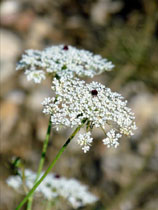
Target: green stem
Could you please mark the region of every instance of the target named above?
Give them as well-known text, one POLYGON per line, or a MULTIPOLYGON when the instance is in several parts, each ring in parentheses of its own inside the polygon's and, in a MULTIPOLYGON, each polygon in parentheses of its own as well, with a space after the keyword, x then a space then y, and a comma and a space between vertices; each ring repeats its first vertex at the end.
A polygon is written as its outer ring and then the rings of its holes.
POLYGON ((75 129, 75 130, 65 143, 62 147, 57 154, 55 158, 51 163, 50 165, 41 178, 37 181, 33 187, 28 193, 18 206, 16 209, 17 210, 21 209, 21 208, 29 198, 34 192, 36 189, 45 178, 51 170, 64 151, 65 149, 77 133, 86 121, 87 120, 83 120, 82 124, 75 129))
MULTIPOLYGON (((46 137, 43 144, 42 152, 40 162, 38 168, 37 175, 35 180, 35 184, 36 183, 40 175, 43 168, 44 163, 45 159, 46 152, 48 144, 51 131, 51 119, 49 119, 48 127, 47 130, 46 137)), ((29 197, 27 207, 27 210, 31 210, 32 206, 33 198, 33 194, 29 197)))
POLYGON ((51 210, 51 201, 50 200, 48 201, 47 202, 46 210, 51 210))
POLYGON ((29 197, 28 200, 27 206, 27 210, 31 210, 32 208, 33 196, 33 195, 29 197))
POLYGON ((40 175, 43 168, 44 163, 45 159, 46 152, 48 144, 51 131, 51 120, 50 118, 49 122, 46 136, 43 146, 41 157, 39 165, 37 174, 35 182, 37 181, 40 175))
POLYGON ((28 190, 26 186, 25 174, 25 170, 23 166, 22 167, 22 176, 21 176, 23 188, 25 193, 27 194, 28 192, 28 190))

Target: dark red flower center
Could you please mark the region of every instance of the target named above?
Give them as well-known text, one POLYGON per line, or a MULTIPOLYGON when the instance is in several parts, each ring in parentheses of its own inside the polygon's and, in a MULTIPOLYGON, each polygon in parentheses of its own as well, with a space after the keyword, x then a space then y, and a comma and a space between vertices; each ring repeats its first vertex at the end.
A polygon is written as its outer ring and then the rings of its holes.
POLYGON ((91 93, 93 96, 97 96, 98 92, 97 90, 92 90, 91 93))
POLYGON ((61 175, 57 174, 56 173, 55 178, 59 179, 57 178, 60 178, 60 176, 61 175))
POLYGON ((69 49, 67 45, 64 45, 63 50, 68 50, 69 49))

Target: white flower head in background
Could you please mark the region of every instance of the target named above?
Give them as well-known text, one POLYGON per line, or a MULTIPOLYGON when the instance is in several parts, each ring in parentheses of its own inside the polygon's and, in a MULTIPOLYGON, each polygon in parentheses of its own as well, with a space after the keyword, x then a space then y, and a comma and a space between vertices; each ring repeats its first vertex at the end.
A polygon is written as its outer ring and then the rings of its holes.
POLYGON ((131 111, 131 109, 127 107, 127 103, 121 95, 115 92, 113 92, 108 88, 101 84, 97 82, 93 82, 89 84, 86 84, 85 81, 80 80, 77 78, 72 78, 66 75, 59 80, 55 78, 53 81, 52 89, 56 92, 56 97, 50 98, 46 98, 42 103, 44 107, 43 112, 47 114, 51 115, 51 121, 53 125, 57 128, 62 126, 65 127, 70 127, 72 128, 81 125, 83 121, 86 121, 85 126, 86 133, 79 135, 78 142, 82 149, 85 153, 89 150, 92 142, 91 133, 94 126, 102 130, 106 133, 105 129, 106 125, 110 126, 111 130, 106 134, 108 136, 102 142, 109 147, 113 146, 115 148, 119 145, 118 140, 123 134, 131 136, 136 128, 134 120, 135 119, 134 115, 131 111))
MULTIPOLYGON (((17 190, 20 190, 21 193, 21 190, 22 192, 21 187, 23 183, 22 180, 21 176, 22 178, 22 173, 20 170, 18 171, 19 175, 14 176, 10 176, 6 181, 8 185, 17 190)), ((27 187, 28 189, 29 187, 29 189, 33 187, 35 178, 36 178, 36 174, 31 171, 32 170, 26 169, 25 172, 25 183, 27 187)))
POLYGON ((18 70, 25 69, 25 74, 27 75, 27 79, 29 80, 33 80, 35 83, 39 83, 46 78, 45 75, 48 74, 54 76, 59 76, 59 77, 66 73, 69 73, 74 76, 85 77, 83 76, 92 77, 102 73, 106 71, 110 71, 114 66, 111 62, 106 59, 101 57, 100 55, 96 55, 86 50, 81 50, 71 46, 63 45, 56 45, 58 46, 54 46, 44 49, 43 51, 35 50, 29 49, 31 50, 26 50, 18 64, 16 69, 18 70))
MULTIPOLYGON (((99 199, 97 197, 88 191, 88 187, 87 186, 82 184, 77 180, 73 178, 69 179, 56 175, 52 173, 50 173, 39 186, 35 192, 37 193, 35 194, 41 195, 47 200, 53 200, 61 197, 68 201, 72 206, 75 209, 95 202, 99 199)), ((18 191, 21 191, 23 184, 21 177, 18 175, 14 176, 10 176, 6 181, 8 185, 18 191)), ((25 173, 25 184, 28 190, 31 189, 34 184, 34 182, 36 178, 36 173, 26 168, 25 173)))
POLYGON ((22 183, 20 182, 22 182, 20 176, 16 175, 17 176, 10 176, 6 181, 9 186, 17 190, 19 189, 22 183))

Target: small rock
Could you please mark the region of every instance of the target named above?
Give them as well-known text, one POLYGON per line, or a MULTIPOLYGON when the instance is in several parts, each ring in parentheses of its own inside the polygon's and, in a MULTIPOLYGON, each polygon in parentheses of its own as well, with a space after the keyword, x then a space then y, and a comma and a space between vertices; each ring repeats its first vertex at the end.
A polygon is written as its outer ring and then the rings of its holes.
POLYGON ((0 60, 1 70, 0 75, 1 75, 0 79, 1 83, 2 81, 4 82, 10 78, 16 71, 15 72, 16 59, 19 54, 20 54, 21 50, 21 42, 17 36, 13 33, 9 31, 2 29, 0 32, 0 38, 1 36, 0 42, 0 46, 1 56, 0 60))
POLYGON ((141 169, 142 166, 143 168, 143 160, 141 157, 135 156, 132 154, 128 154, 126 153, 122 154, 120 153, 114 156, 113 154, 109 152, 109 154, 104 157, 103 158, 102 164, 102 168, 105 174, 111 179, 116 179, 116 175, 120 183, 124 186, 129 183, 135 173, 141 169))
POLYGON ((11 101, 5 101, 1 103, 1 118, 0 122, 1 126, 1 133, 2 137, 3 137, 10 133, 11 130, 17 121, 18 117, 19 110, 18 105, 11 101))
POLYGON ((9 25, 13 23, 17 18, 18 12, 19 14, 20 5, 17 1, 9 0, 5 1, 4 0, 1 4, 0 13, 0 17, 2 25, 9 25))
POLYGON ((114 13, 120 10, 122 6, 122 3, 117 1, 113 2, 110 0, 100 0, 96 2, 93 6, 91 12, 91 20, 95 23, 99 25, 105 25, 107 21, 108 16, 112 13, 114 13))
POLYGON ((157 110, 158 104, 158 95, 154 95, 147 93, 141 93, 143 94, 139 94, 133 98, 130 104, 130 106, 135 114, 136 120, 136 124, 138 128, 136 132, 136 134, 141 132, 149 126, 151 126, 151 122, 153 122, 155 125, 158 120, 158 108, 157 110))
POLYGON ((11 61, 16 59, 19 54, 20 56, 21 50, 21 42, 19 38, 13 33, 8 30, 2 29, 1 28, 0 33, 1 38, 0 41, 1 56, 1 60, 3 61, 7 61, 11 60, 11 61))
POLYGON ((27 48, 34 48, 36 49, 43 48, 42 42, 45 37, 45 35, 46 37, 48 33, 49 35, 50 30, 52 27, 49 21, 50 20, 48 20, 41 18, 35 18, 30 28, 30 32, 27 37, 26 44, 27 48))
POLYGON ((10 92, 9 92, 5 98, 7 100, 9 100, 14 103, 18 105, 19 105, 23 104, 25 96, 25 93, 23 91, 19 90, 14 90, 10 92))
POLYGON ((50 96, 50 97, 52 96, 52 92, 51 88, 48 88, 48 89, 44 87, 40 86, 41 87, 37 86, 40 88, 37 88, 33 91, 32 91, 31 95, 28 96, 26 104, 28 108, 36 112, 42 112, 43 106, 42 108, 42 104, 41 104, 44 99, 45 98, 50 96))

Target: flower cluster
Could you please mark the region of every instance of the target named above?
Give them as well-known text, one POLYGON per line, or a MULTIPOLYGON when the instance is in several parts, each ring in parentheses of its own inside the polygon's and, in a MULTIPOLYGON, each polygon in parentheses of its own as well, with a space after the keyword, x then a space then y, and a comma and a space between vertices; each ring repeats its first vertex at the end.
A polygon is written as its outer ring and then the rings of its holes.
POLYGON ((99 55, 95 55, 92 53, 86 50, 80 50, 74 47, 70 46, 58 45, 59 46, 54 46, 47 48, 42 51, 36 50, 27 50, 23 55, 17 66, 16 70, 24 69, 28 80, 32 80, 36 83, 39 83, 46 78, 46 73, 51 75, 54 76, 61 76, 64 74, 71 73, 71 75, 76 76, 82 77, 85 76, 92 77, 96 75, 100 74, 105 71, 109 71, 115 66, 109 61, 106 60, 108 59, 103 58, 99 55))
POLYGON ((60 45, 47 48, 42 51, 36 50, 27 50, 17 66, 17 70, 24 69, 28 80, 34 80, 35 83, 39 83, 46 78, 46 74, 50 74, 53 79, 53 84, 52 89, 55 91, 56 97, 50 98, 46 98, 43 102, 44 107, 43 112, 51 115, 51 123, 58 129, 61 127, 73 127, 82 125, 83 121, 85 121, 86 133, 78 135, 78 143, 82 148, 85 153, 89 151, 93 138, 91 137, 91 133, 94 126, 102 129, 106 135, 105 139, 103 139, 103 143, 109 147, 117 147, 119 144, 118 140, 122 137, 122 134, 129 135, 133 135, 133 131, 137 128, 134 121, 134 115, 131 111, 131 109, 127 107, 127 103, 120 94, 113 92, 108 88, 99 83, 94 82, 87 84, 74 76, 80 77, 87 76, 92 77, 105 71, 111 70, 114 66, 113 64, 100 56, 85 50, 80 50, 74 47, 65 45, 60 45), (111 129, 106 133, 105 128, 107 124, 111 129))
POLYGON ((25 74, 27 77, 28 81, 34 80, 35 83, 41 83, 42 80, 46 79, 46 77, 44 71, 40 70, 33 71, 27 70, 26 69, 25 74))
POLYGON ((113 129, 112 128, 109 132, 108 131, 106 135, 108 136, 104 139, 103 140, 103 144, 107 145, 108 149, 110 147, 115 147, 116 149, 119 144, 118 139, 122 137, 123 136, 119 133, 116 134, 116 131, 113 129))
POLYGON ((54 126, 58 128, 62 126, 72 128, 76 126, 82 125, 82 121, 86 121, 85 125, 86 129, 86 134, 79 136, 78 142, 81 146, 85 153, 88 151, 92 142, 92 138, 90 137, 92 129, 94 126, 102 129, 105 132, 106 125, 108 125, 113 129, 107 133, 107 138, 102 141, 109 147, 111 146, 118 147, 118 140, 123 134, 128 135, 133 135, 133 131, 137 128, 136 127, 134 120, 135 119, 134 115, 131 111, 131 109, 127 107, 127 103, 121 95, 115 92, 113 92, 108 88, 101 84, 97 82, 93 82, 89 84, 86 84, 85 81, 80 80, 77 78, 71 78, 70 76, 64 75, 60 80, 54 79, 52 89, 56 92, 56 97, 50 98, 46 98, 42 103, 44 107, 43 112, 47 114, 51 115, 51 121, 54 126))
MULTIPOLYGON (((92 194, 88 191, 88 187, 82 184, 77 180, 73 178, 72 179, 68 179, 64 177, 59 177, 61 176, 50 173, 39 186, 36 191, 37 194, 41 195, 47 200, 53 200, 62 197, 68 201, 72 206, 74 208, 78 208, 95 202, 99 199, 94 195, 92 194)), ((11 176, 6 180, 7 184, 17 190, 21 189, 23 184, 20 176, 16 175, 17 176, 11 176)), ((25 173, 25 184, 28 189, 30 189, 33 187, 36 176, 36 174, 32 171, 26 168, 25 173)))
POLYGON ((131 109, 127 107, 127 101, 124 101, 122 96, 120 94, 113 92, 108 88, 101 84, 97 82, 93 82, 89 84, 86 84, 85 81, 82 81, 77 78, 73 78, 65 76, 60 79, 61 80, 54 79, 52 89, 56 92, 56 97, 50 98, 46 98, 42 103, 44 107, 43 112, 51 115, 52 124, 58 128, 64 126, 73 128, 73 127, 81 125, 84 119, 86 122, 85 124, 87 133, 79 136, 78 142, 81 146, 85 153, 88 151, 92 142, 92 138, 90 137, 93 126, 100 128, 105 132, 106 125, 108 124, 113 129, 107 133, 107 138, 102 141, 109 147, 111 146, 118 147, 118 140, 123 134, 128 135, 133 135, 133 131, 137 128, 136 127, 134 120, 135 119, 134 115, 131 111, 131 109))
POLYGON ((93 138, 91 136, 91 132, 86 132, 88 133, 80 134, 79 133, 78 139, 78 143, 81 147, 82 145, 82 149, 84 152, 85 154, 88 150, 89 151, 92 141, 93 143, 93 138))

